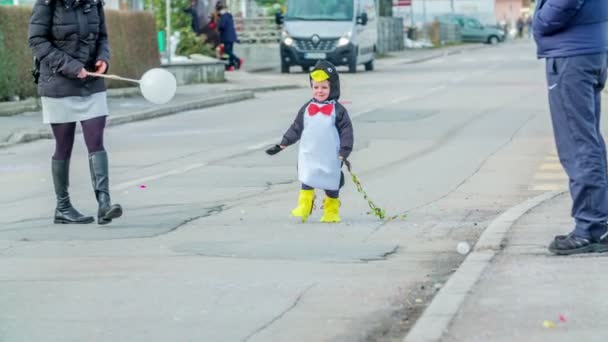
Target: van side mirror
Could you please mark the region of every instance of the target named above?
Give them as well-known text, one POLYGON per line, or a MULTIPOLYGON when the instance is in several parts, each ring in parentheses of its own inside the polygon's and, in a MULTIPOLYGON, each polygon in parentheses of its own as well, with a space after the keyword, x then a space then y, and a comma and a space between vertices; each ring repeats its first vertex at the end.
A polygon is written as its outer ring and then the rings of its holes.
POLYGON ((357 24, 363 25, 364 26, 366 25, 368 21, 368 17, 367 13, 363 12, 357 18, 357 24))

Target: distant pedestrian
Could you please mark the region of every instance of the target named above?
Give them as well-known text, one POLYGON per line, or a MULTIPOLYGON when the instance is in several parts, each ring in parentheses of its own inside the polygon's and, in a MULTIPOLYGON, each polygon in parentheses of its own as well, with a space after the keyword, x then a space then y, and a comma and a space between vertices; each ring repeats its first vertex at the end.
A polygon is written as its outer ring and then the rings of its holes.
POLYGON ((523 38, 523 33, 525 25, 525 23, 523 17, 520 16, 517 20, 516 23, 517 34, 517 38, 523 38))
POLYGON ((537 57, 546 59, 546 73, 549 103, 554 133, 559 159, 569 178, 569 188, 573 203, 571 214, 576 222, 573 231, 567 235, 559 235, 550 243, 549 250, 557 254, 569 254, 608 251, 608 183, 606 146, 600 130, 601 95, 607 78, 608 58, 608 0, 538 0, 533 23, 533 31, 537 46, 537 57))
POLYGON ((83 0, 75 1, 53 0, 38 0, 34 5, 29 27, 28 40, 34 56, 39 62, 38 92, 41 97, 43 123, 50 124, 55 140, 55 150, 52 160, 52 176, 57 202, 53 221, 60 224, 73 223, 90 223, 94 221, 93 217, 83 215, 72 206, 68 192, 70 163, 75 134, 76 123, 80 121, 87 149, 92 183, 98 205, 98 224, 106 224, 122 215, 121 205, 111 203, 109 190, 108 157, 103 144, 104 132, 108 110, 105 82, 102 78, 88 76, 87 71, 105 73, 108 69, 110 55, 103 4, 102 0, 83 0))
POLYGON ((197 9, 197 0, 191 0, 190 6, 184 9, 184 12, 190 14, 191 18, 191 27, 193 32, 197 35, 201 34, 201 30, 199 21, 199 17, 197 9))
POLYGON ((300 140, 298 160, 298 177, 302 184, 298 201, 298 206, 292 211, 292 215, 306 221, 312 211, 316 188, 325 190, 326 197, 323 204, 324 212, 320 222, 340 222, 339 209, 340 205, 339 196, 339 189, 344 185, 344 176, 341 170, 341 163, 348 158, 352 150, 354 141, 352 124, 347 111, 338 101, 340 96, 340 86, 339 75, 335 67, 327 61, 318 61, 309 76, 313 98, 305 103, 298 113, 293 123, 284 135, 280 144, 270 148, 266 151, 271 156, 300 140))
POLYGON ((220 40, 224 47, 224 51, 229 57, 229 66, 232 66, 237 69, 240 69, 242 62, 243 61, 234 54, 234 43, 238 41, 236 30, 234 25, 234 21, 232 16, 219 1, 216 5, 216 10, 219 14, 219 21, 218 28, 220 36, 220 40))
POLYGON ((283 14, 281 7, 281 5, 277 3, 276 2, 273 6, 275 23, 276 27, 280 30, 282 27, 284 19, 283 14))

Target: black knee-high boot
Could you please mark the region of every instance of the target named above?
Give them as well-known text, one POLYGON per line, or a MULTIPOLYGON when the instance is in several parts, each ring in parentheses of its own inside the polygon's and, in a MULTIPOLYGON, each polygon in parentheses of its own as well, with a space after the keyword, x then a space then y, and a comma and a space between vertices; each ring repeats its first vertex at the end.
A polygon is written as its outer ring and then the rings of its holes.
POLYGON ((104 151, 100 151, 89 154, 89 161, 92 183, 99 206, 98 211, 98 224, 102 225, 110 223, 114 219, 120 217, 122 214, 122 207, 118 204, 111 204, 109 188, 108 163, 107 153, 104 151))
POLYGON ((91 216, 84 216, 73 207, 70 201, 68 190, 69 184, 69 172, 70 160, 59 161, 52 159, 52 172, 55 194, 56 194, 57 204, 54 217, 54 223, 59 224, 83 224, 92 223, 95 219, 91 216))

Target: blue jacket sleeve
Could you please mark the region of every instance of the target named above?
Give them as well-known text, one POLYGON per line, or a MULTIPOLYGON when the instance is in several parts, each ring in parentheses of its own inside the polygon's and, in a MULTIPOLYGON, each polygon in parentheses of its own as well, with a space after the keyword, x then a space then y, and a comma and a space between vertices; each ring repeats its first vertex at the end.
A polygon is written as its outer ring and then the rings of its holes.
POLYGON ((535 33, 541 36, 549 36, 567 27, 569 22, 577 13, 584 4, 586 0, 546 0, 541 3, 534 16, 533 29, 535 33))

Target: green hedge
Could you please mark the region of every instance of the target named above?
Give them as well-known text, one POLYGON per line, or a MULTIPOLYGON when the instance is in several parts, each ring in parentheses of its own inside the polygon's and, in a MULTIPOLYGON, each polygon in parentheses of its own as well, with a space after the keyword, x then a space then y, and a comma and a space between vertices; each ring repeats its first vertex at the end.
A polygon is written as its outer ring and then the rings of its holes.
MULTIPOLYGON (((160 59, 156 34, 155 20, 150 12, 121 11, 105 10, 111 52, 110 73, 137 79, 147 70, 160 65, 160 59)), ((0 101, 15 96, 24 98, 38 95, 31 75, 32 63, 32 54, 28 46, 27 37, 28 26, 31 13, 31 7, 14 6, 0 6, 0 101)), ((109 81, 108 86, 114 88, 134 85, 132 83, 109 81)))
POLYGON ((14 96, 27 97, 35 94, 35 85, 32 81, 31 71, 32 65, 32 56, 27 41, 28 26, 31 9, 23 7, 4 6, 0 6, 0 34, 2 38, 0 45, 0 80, 7 82, 0 87, 0 99, 14 96))

